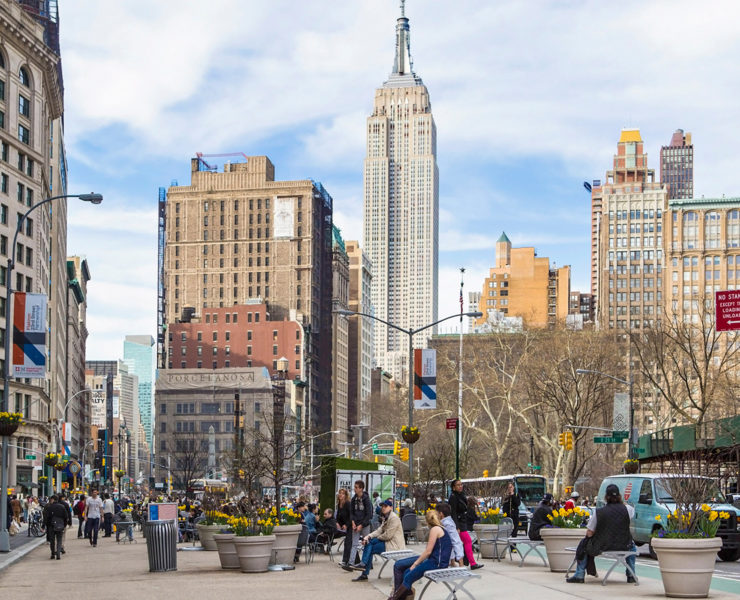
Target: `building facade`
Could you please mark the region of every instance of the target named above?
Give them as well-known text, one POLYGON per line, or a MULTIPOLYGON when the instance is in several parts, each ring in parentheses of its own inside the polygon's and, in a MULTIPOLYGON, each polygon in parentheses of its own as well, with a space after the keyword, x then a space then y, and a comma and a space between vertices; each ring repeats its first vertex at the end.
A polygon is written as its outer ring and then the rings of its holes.
POLYGON ((127 366, 130 374, 135 375, 138 379, 138 407, 141 423, 145 431, 147 444, 151 446, 153 435, 153 415, 154 405, 153 388, 155 359, 154 348, 154 338, 149 335, 129 335, 124 338, 123 359, 127 366))
MULTIPOLYGON (((364 248, 373 266, 372 303, 376 317, 405 329, 416 329, 437 321, 438 271, 438 170, 436 158, 436 130, 428 90, 413 70, 410 51, 409 22, 404 13, 402 3, 402 13, 396 24, 396 52, 393 70, 388 80, 376 91, 373 112, 367 120, 367 145, 364 166, 364 248)), ((374 326, 374 342, 375 364, 392 373, 397 380, 405 379, 408 368, 408 341, 406 336, 377 321, 374 326)), ((414 337, 415 347, 424 347, 435 330, 431 329, 414 337)))
POLYGON ((91 392, 84 392, 87 388, 85 371, 86 343, 88 332, 86 322, 87 294, 87 283, 91 278, 87 260, 78 256, 68 257, 66 264, 68 281, 67 292, 66 371, 67 375, 65 396, 67 403, 64 418, 71 428, 70 437, 70 445, 71 453, 80 458, 82 451, 91 438, 91 392))
POLYGON ((583 323, 592 323, 594 319, 593 304, 593 296, 589 293, 582 293, 579 291, 570 291, 569 314, 574 315, 581 315, 583 323))
MULTIPOLYGON (((0 256, 8 258, 19 217, 44 198, 66 192, 66 163, 62 130, 64 105, 56 3, 44 2, 32 3, 0 0, 0 256)), ((46 350, 47 377, 36 379, 13 379, 6 409, 23 413, 24 423, 14 436, 14 447, 9 454, 8 485, 16 491, 30 493, 42 470, 43 453, 61 449, 60 422, 66 401, 66 308, 67 288, 66 265, 66 201, 61 199, 34 212, 24 223, 18 236, 12 284, 15 291, 47 295, 48 300, 46 350)), ((4 287, 6 267, 1 267, 0 319, 4 318, 7 291, 4 287)), ((0 324, 0 336, 6 335, 6 325, 3 320, 0 324)))
MULTIPOLYGON (((331 430, 332 326, 332 198, 320 184, 311 180, 275 181, 275 168, 266 156, 243 157, 245 162, 226 163, 221 173, 200 157, 192 159, 190 186, 171 186, 166 193, 166 216, 160 219, 160 246, 162 254, 160 321, 169 327, 178 322, 201 317, 211 309, 233 307, 264 302, 271 321, 295 320, 307 332, 305 349, 307 389, 311 399, 307 415, 314 430, 327 431, 331 430)), ((166 347, 166 360, 159 359, 160 366, 171 362, 175 369, 181 361, 166 347)))
POLYGON ((564 322, 568 313, 570 289, 570 267, 566 266, 558 268, 550 266, 549 258, 536 256, 534 247, 513 248, 507 235, 503 232, 496 244, 495 267, 491 268, 488 277, 484 280, 477 309, 483 316, 475 320, 475 327, 483 326, 495 313, 500 313, 505 317, 521 317, 525 325, 531 327, 542 327, 554 325, 558 322, 564 322))
MULTIPOLYGON (((337 448, 348 441, 350 431, 349 426, 353 424, 349 419, 348 393, 349 363, 349 326, 348 319, 344 316, 334 312, 332 316, 332 353, 333 357, 332 366, 332 431, 340 431, 332 435, 332 447, 337 448)), ((333 273, 332 284, 332 302, 333 310, 348 310, 349 302, 350 273, 349 268, 349 259, 344 241, 338 228, 333 227, 332 243, 333 251, 332 269, 333 273)))
POLYGON ((655 181, 655 171, 648 168, 648 159, 639 130, 626 128, 621 133, 613 163, 613 169, 607 172, 602 186, 593 188, 592 213, 597 224, 594 233, 599 241, 591 244, 596 250, 596 256, 592 258, 596 280, 592 288, 597 291, 595 312, 600 328, 631 330, 652 327, 663 306, 663 212, 668 198, 665 185, 655 181))
POLYGON ((669 199, 692 199, 694 195, 693 177, 694 173, 694 151, 691 133, 684 133, 683 129, 678 129, 674 133, 668 146, 662 146, 660 154, 660 177, 661 183, 666 185, 669 199))
MULTIPOLYGON (((371 376, 373 365, 373 340, 374 320, 361 317, 350 317, 348 321, 348 421, 350 426, 357 424, 365 425, 370 423, 370 399, 372 391, 371 376)), ((372 265, 367 255, 361 248, 358 241, 346 241, 345 245, 349 261, 349 310, 366 314, 373 314, 371 299, 372 265)))

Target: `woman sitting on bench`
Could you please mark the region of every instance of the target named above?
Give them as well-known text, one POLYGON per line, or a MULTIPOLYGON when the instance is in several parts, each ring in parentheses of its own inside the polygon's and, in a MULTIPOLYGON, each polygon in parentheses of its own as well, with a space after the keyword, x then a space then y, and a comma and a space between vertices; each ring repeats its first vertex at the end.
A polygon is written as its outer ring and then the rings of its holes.
POLYGON ((394 567, 394 591, 388 600, 403 600, 414 593, 411 586, 415 582, 421 579, 428 570, 448 568, 452 547, 451 539, 442 527, 438 514, 435 510, 431 510, 426 513, 426 522, 430 528, 427 546, 421 555, 396 561, 394 567))

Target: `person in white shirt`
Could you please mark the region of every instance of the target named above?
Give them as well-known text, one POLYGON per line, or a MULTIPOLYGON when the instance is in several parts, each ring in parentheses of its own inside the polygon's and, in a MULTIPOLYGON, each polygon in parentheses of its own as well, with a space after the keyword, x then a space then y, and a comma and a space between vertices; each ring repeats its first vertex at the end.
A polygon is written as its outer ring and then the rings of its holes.
POLYGON ((112 529, 113 517, 115 511, 115 507, 114 502, 110 497, 109 493, 105 493, 104 496, 103 508, 104 528, 104 537, 111 537, 112 533, 112 529))
POLYGON ((86 526, 86 536, 90 540, 90 544, 96 548, 101 516, 103 511, 103 502, 98 496, 98 490, 92 490, 91 496, 87 498, 84 515, 86 526))

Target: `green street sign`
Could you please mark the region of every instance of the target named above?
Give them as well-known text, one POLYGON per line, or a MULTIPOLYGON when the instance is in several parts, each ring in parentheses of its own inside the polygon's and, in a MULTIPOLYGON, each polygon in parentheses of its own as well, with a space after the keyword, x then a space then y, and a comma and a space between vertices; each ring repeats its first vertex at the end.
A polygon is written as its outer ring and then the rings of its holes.
POLYGON ((372 447, 373 451, 377 450, 378 448, 378 443, 373 443, 372 447))
POLYGON ((618 431, 616 430, 612 432, 612 437, 618 438, 620 437, 626 439, 630 436, 628 431, 618 431))
POLYGON ((376 455, 393 455, 393 449, 381 449, 373 448, 373 454, 376 455))
POLYGON ((541 468, 542 467, 538 465, 534 465, 530 463, 527 464, 528 467, 536 470, 540 470, 541 468))
POLYGON ((619 444, 624 443, 625 439, 620 437, 621 438, 610 436, 597 436, 593 438, 594 443, 606 443, 619 444))
POLYGON ((25 460, 34 460, 37 458, 35 454, 26 454, 25 456, 25 460))

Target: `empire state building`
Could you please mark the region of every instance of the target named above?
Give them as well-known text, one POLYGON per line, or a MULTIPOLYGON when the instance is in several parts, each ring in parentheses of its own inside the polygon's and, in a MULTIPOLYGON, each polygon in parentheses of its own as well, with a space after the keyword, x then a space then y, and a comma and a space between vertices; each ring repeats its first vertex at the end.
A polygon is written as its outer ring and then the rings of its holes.
MULTIPOLYGON (((414 70, 410 50, 410 27, 401 1, 401 16, 397 19, 394 69, 385 83, 376 90, 372 115, 367 120, 367 148, 364 166, 364 247, 372 262, 373 274, 371 294, 375 316, 404 329, 417 329, 437 321, 438 269, 438 169, 436 159, 436 128, 432 113, 428 90, 414 70)), ((374 322, 374 352, 376 365, 393 374, 395 378, 405 381, 408 361, 408 337, 381 323, 374 322)), ((431 328, 414 337, 414 347, 424 347, 435 330, 431 328)))

